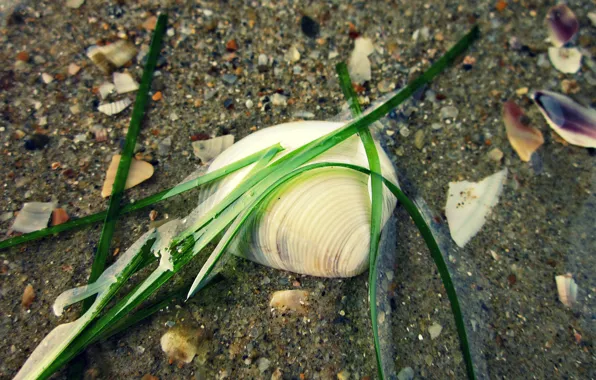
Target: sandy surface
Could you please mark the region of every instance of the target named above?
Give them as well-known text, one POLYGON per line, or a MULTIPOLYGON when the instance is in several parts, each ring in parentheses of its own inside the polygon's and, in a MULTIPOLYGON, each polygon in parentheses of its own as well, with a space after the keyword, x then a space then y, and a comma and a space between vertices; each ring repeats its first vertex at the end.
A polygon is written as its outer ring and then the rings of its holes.
MULTIPOLYGON (((333 2, 327 3, 259 2, 87 2, 78 9, 65 8, 63 1, 30 2, 3 10, 0 86, 0 174, 3 184, 0 213, 7 216, 0 226, 0 232, 7 233, 14 219, 10 214, 29 201, 55 201, 74 218, 103 210, 107 204, 100 194, 106 168, 126 132, 131 110, 109 117, 96 110, 101 101, 95 89, 108 78, 84 55, 89 46, 126 37, 139 47, 149 45, 150 33, 141 26, 150 15, 167 10, 170 26, 153 92, 162 91, 163 99, 152 103, 139 138, 139 157, 155 164, 155 176, 127 192, 129 199, 138 199, 177 184, 200 164, 191 148, 191 136, 233 134, 237 140, 257 129, 299 118, 307 111, 322 121, 334 117, 344 103, 334 73, 335 63, 348 59, 356 32, 373 40, 377 49, 371 56, 372 78, 362 93, 363 100, 375 101, 387 87, 398 88, 426 68, 477 21, 483 36, 467 53, 477 61, 469 68, 459 63, 440 76, 425 92, 386 119, 381 134, 408 193, 421 195, 440 222, 437 226, 449 247, 448 254, 469 326, 479 377, 495 379, 544 378, 586 379, 596 377, 594 350, 595 233, 596 177, 593 151, 564 144, 548 126, 522 88, 561 91, 562 79, 575 79, 580 87, 574 99, 593 106, 596 77, 588 57, 578 75, 559 74, 548 62, 544 17, 549 7, 538 1, 511 2, 499 12, 493 0, 454 4, 431 0, 424 2, 333 2), (510 171, 501 199, 481 232, 462 250, 450 243, 443 215, 448 182, 459 180, 477 181, 505 167, 510 171), (519 103, 546 139, 529 164, 521 161, 508 143, 501 115, 502 103, 509 98, 519 103), (571 272, 580 288, 577 306, 569 309, 558 300, 554 276, 571 272), (301 31, 300 19, 306 13, 321 27, 317 38, 309 38, 301 31), (25 141, 37 133, 49 135, 49 143, 40 150, 25 150, 25 141), (97 124, 107 129, 109 140, 97 143, 90 129, 97 124), (301 60, 290 64, 283 57, 292 45, 299 49, 301 60), (267 103, 275 91, 288 96, 288 106, 267 103), (456 118, 441 119, 441 110, 451 105, 459 111, 456 118), (505 154, 501 161, 491 160, 487 154, 496 147, 505 154), (173 142, 168 152, 158 151, 158 144, 170 136, 173 142), (225 46, 232 38, 239 47, 232 58, 225 46), (260 53, 271 59, 266 68, 257 67, 260 53), (415 132, 425 133, 422 148, 415 147, 415 132), (67 74, 71 62, 82 67, 75 76, 67 74), (50 74, 55 79, 46 85, 41 73, 50 74), (28 59, 19 63, 18 52, 27 52, 28 59), (521 46, 509 43, 514 36, 521 46)), ((150 374, 161 379, 193 378, 270 379, 278 367, 283 379, 296 379, 375 378, 376 372, 368 312, 366 275, 340 280, 301 276, 234 259, 223 270, 226 280, 116 336, 93 346, 82 357, 89 378, 130 379, 150 374), (169 364, 158 339, 173 324, 206 329, 210 336, 193 362, 181 367, 169 364), (272 314, 268 305, 272 291, 293 288, 309 290, 313 302, 305 316, 272 314)), ((395 232, 398 248, 381 276, 381 286, 388 290, 388 298, 382 306, 390 332, 385 344, 396 372, 411 366, 416 378, 464 378, 465 373, 449 303, 429 254, 405 211, 397 209, 395 232), (444 326, 440 335, 432 341, 427 330, 434 322, 444 326)), ((62 291, 85 283, 101 228, 97 225, 0 252, 0 352, 0 378, 11 378, 39 342, 54 326, 76 317, 77 307, 58 318, 51 314, 51 303, 62 291), (32 284, 37 295, 29 310, 22 309, 21 297, 26 284, 32 284)), ((123 250, 149 227, 149 209, 121 219, 112 247, 123 250)), ((594 55, 596 30, 586 15, 595 5, 587 1, 571 1, 581 26, 577 45, 594 55)), ((184 216, 196 193, 157 205, 158 218, 184 216)), ((142 67, 135 58, 127 70, 140 81, 142 67)), ((177 283, 190 282, 200 263, 196 263, 177 283)), ((66 370, 58 378, 74 378, 66 370)))

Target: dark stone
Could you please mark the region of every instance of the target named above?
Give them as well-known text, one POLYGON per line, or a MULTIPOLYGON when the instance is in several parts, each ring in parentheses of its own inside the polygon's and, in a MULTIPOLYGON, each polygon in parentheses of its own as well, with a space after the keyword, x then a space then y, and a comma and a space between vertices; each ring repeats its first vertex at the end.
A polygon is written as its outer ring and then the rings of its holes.
POLYGON ((114 5, 109 5, 107 8, 107 15, 113 18, 120 18, 124 15, 125 11, 124 10, 121 6, 117 4, 112 4, 114 5))
POLYGON ((319 35, 320 27, 318 23, 313 19, 308 16, 303 16, 301 20, 301 28, 303 32, 307 37, 311 38, 315 38, 319 35))
POLYGON ((229 98, 228 98, 224 100, 224 107, 229 110, 233 109, 234 107, 234 103, 233 99, 229 98))
POLYGON ((44 148, 48 143, 49 141, 49 137, 45 135, 41 134, 35 134, 25 141, 24 145, 25 149, 30 150, 40 150, 44 148))

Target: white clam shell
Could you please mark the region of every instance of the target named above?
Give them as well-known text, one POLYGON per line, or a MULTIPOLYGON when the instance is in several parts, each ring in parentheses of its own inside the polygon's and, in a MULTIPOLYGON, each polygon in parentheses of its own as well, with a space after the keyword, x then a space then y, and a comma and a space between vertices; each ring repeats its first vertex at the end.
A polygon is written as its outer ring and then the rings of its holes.
MULTIPOLYGON (((325 277, 347 277, 359 274, 367 269, 370 237, 370 212, 371 206, 367 175, 345 168, 321 168, 297 176, 272 193, 259 211, 246 225, 230 248, 233 253, 267 266, 303 274, 325 277)), ((309 142, 341 127, 344 123, 316 121, 305 121, 283 124, 261 130, 241 140, 229 148, 214 160, 208 171, 212 171, 279 142, 285 149, 274 158, 276 159, 309 142)), ((343 162, 368 167, 368 163, 363 146, 358 136, 353 136, 309 162, 343 162)), ((251 167, 247 167, 227 177, 215 186, 204 190, 201 195, 204 207, 209 208, 220 200, 239 184, 251 167)), ((397 177, 391 162, 381 147, 377 144, 383 175, 396 184, 397 177)), ((396 198, 384 188, 383 227, 396 205, 396 198)))

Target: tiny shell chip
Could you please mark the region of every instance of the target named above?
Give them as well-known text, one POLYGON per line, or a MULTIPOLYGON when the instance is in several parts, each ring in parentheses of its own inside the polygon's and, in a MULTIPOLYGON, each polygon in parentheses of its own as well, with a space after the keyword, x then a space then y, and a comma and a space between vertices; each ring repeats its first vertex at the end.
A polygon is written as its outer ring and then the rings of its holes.
POLYGON ((522 110, 512 101, 507 101, 503 107, 503 116, 508 139, 522 161, 529 162, 534 151, 535 151, 545 142, 541 131, 528 125, 524 124, 523 119, 524 115, 522 110))
POLYGON ((168 331, 160 338, 161 347, 171 361, 175 361, 187 363, 190 363, 196 354, 198 349, 199 339, 202 335, 201 331, 194 329, 179 327, 174 327, 168 331))
MULTIPOLYGON (((154 169, 152 165, 144 161, 140 161, 133 158, 129 170, 125 186, 125 190, 135 186, 143 182, 152 176, 154 172, 154 169)), ((119 155, 114 155, 106 175, 101 194, 104 198, 109 196, 112 192, 112 188, 117 171, 121 156, 119 155)))
POLYGON ((576 302, 577 298, 578 287, 571 274, 567 273, 568 274, 555 276, 559 299, 564 305, 568 307, 572 307, 576 302))
POLYGON ((478 233, 486 221, 486 217, 494 206, 498 203, 499 196, 502 191, 505 180, 507 176, 507 169, 504 169, 476 183, 466 181, 456 182, 450 182, 449 187, 445 212, 448 222, 450 233, 453 239, 459 247, 463 247, 470 239, 478 233))
POLYGON ((546 19, 549 27, 549 33, 550 39, 554 46, 558 47, 562 46, 573 38, 577 34, 579 27, 579 23, 576 16, 566 4, 559 4, 549 9, 546 19))
POLYGON ((25 203, 13 223, 12 230, 18 232, 27 233, 39 230, 47 227, 51 215, 53 210, 56 206, 56 204, 52 202, 45 203, 43 202, 28 202, 30 203, 25 203))
POLYGON ((113 83, 107 82, 105 82, 100 85, 98 90, 100 95, 102 99, 105 99, 111 94, 115 87, 113 83))
POLYGON ((117 114, 121 112, 125 109, 132 103, 130 99, 126 98, 125 98, 118 101, 110 103, 100 105, 98 108, 99 111, 109 116, 117 114))
POLYGON ((374 50, 374 46, 370 39, 360 37, 355 40, 355 45, 350 57, 348 69, 353 82, 360 84, 371 80, 371 63, 368 57, 374 50))
POLYGON ((584 147, 592 148, 596 147, 596 110, 584 107, 575 102, 568 97, 554 92, 544 91, 537 91, 533 94, 533 98, 550 127, 565 140, 571 144, 584 147))
POLYGON ((582 56, 581 52, 576 48, 563 48, 549 47, 548 51, 548 55, 551 62, 554 68, 563 73, 572 74, 576 73, 580 70, 581 66, 581 62, 582 56))
POLYGON ((271 298, 269 307, 282 310, 292 311, 300 313, 304 313, 306 311, 307 301, 309 294, 307 291, 301 290, 285 290, 274 292, 271 298))
POLYGON ((139 85, 133 77, 128 73, 119 73, 115 72, 113 75, 113 80, 115 88, 118 94, 126 93, 138 90, 139 85))
POLYGON ((234 135, 225 135, 206 140, 201 140, 193 142, 192 144, 194 155, 198 158, 204 163, 209 162, 234 143, 234 135))

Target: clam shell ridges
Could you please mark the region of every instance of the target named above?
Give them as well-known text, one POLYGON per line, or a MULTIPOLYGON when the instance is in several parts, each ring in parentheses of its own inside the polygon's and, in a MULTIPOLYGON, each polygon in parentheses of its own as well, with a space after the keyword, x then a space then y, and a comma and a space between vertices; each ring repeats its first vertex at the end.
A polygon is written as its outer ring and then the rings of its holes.
MULTIPOLYGON (((370 211, 369 176, 346 168, 320 168, 297 176, 270 194, 259 211, 247 222, 229 249, 233 253, 264 265, 297 273, 325 277, 347 277, 359 274, 367 269, 370 234, 370 211)), ((286 149, 277 156, 284 155, 308 142, 341 127, 343 123, 309 121, 283 124, 261 130, 241 140, 222 153, 210 166, 209 171, 217 169, 241 158, 279 142, 286 149)), ((310 162, 343 162, 368 167, 366 155, 359 137, 353 136, 310 162)), ((233 189, 250 170, 250 166, 227 177, 216 185, 206 188, 201 194, 202 207, 209 209, 233 189)), ((391 162, 381 148, 377 144, 383 175, 397 184, 397 177, 391 162)), ((383 226, 396 206, 396 198, 384 188, 383 226)))

